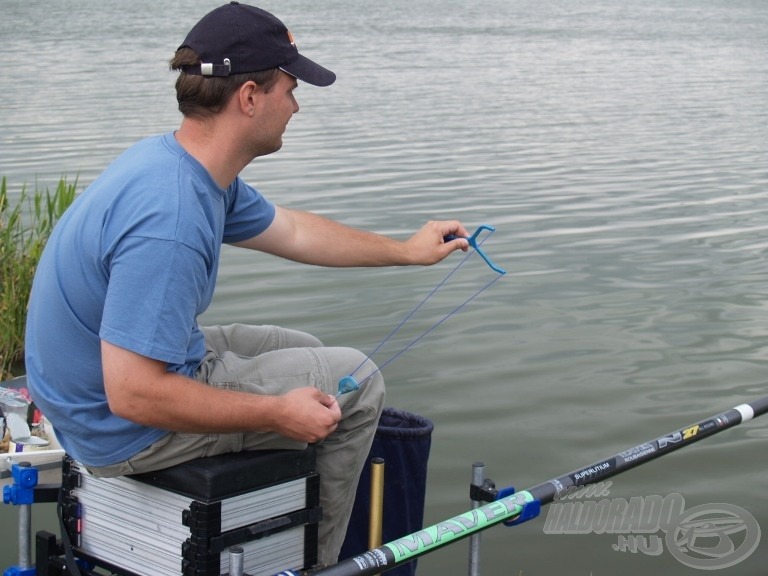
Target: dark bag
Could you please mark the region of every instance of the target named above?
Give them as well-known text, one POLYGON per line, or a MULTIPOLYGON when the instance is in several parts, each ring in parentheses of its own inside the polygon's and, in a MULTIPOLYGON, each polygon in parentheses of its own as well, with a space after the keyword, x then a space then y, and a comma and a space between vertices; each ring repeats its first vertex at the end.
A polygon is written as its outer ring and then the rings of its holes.
MULTIPOLYGON (((433 423, 424 417, 393 408, 384 408, 372 445, 368 462, 374 458, 381 458, 385 461, 383 522, 382 531, 383 544, 422 529, 425 502, 427 469, 433 423)), ((352 514, 346 536, 340 555, 340 561, 368 550, 370 491, 370 467, 368 463, 364 468, 359 482, 352 514)), ((417 560, 414 560, 387 572, 387 576, 415 576, 417 560)))

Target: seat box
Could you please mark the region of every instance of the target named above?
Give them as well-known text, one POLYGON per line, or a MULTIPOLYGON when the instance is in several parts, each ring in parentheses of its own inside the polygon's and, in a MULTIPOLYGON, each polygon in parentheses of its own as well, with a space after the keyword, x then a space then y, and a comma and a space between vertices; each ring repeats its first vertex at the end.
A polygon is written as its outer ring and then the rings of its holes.
POLYGON ((251 576, 271 576, 283 570, 307 568, 316 564, 318 526, 322 513, 319 503, 319 478, 316 472, 314 447, 301 451, 272 451, 244 452, 198 459, 156 472, 112 478, 96 478, 82 465, 68 457, 64 459, 62 516, 76 556, 121 575, 130 576, 218 576, 229 572, 229 547, 238 546, 244 550, 243 568, 251 576))

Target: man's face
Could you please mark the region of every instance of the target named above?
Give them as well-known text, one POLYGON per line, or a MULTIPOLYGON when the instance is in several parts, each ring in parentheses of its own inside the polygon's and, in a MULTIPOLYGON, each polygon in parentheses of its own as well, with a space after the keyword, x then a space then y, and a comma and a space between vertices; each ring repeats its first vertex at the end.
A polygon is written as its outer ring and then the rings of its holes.
POLYGON ((297 84, 296 78, 280 70, 278 79, 269 92, 259 94, 260 104, 257 111, 255 127, 256 131, 257 155, 265 155, 279 150, 282 146, 282 137, 289 121, 293 115, 299 111, 299 106, 294 94, 297 84))

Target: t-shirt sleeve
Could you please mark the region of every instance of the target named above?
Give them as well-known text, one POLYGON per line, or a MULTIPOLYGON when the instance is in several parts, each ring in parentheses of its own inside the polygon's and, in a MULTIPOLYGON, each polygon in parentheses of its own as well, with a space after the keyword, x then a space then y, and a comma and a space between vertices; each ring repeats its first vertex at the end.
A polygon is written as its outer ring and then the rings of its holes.
POLYGON ((112 257, 109 267, 110 275, 100 331, 101 338, 115 345, 157 360, 179 364, 185 362, 189 343, 205 288, 203 284, 208 276, 208 264, 204 255, 179 242, 141 237, 126 237, 112 257))
POLYGON ((228 191, 229 199, 224 232, 223 243, 233 243, 243 241, 258 235, 269 227, 274 219, 276 210, 274 204, 263 196, 255 189, 243 181, 238 177, 228 191))

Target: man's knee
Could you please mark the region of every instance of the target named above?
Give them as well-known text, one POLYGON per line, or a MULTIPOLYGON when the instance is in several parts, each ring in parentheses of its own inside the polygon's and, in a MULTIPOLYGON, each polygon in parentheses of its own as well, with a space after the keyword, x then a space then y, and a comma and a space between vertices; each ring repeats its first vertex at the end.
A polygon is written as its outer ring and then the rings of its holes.
POLYGON ((370 359, 359 353, 361 358, 360 368, 353 375, 359 386, 358 390, 347 393, 360 396, 358 401, 375 412, 377 419, 384 407, 386 395, 386 389, 383 377, 380 370, 370 359))

